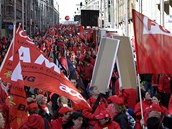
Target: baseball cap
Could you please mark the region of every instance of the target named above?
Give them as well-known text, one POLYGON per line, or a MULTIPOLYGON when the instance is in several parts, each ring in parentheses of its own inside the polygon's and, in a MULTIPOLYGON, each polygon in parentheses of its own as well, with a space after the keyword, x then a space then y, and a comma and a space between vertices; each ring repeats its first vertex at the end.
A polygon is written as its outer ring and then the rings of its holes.
POLYGON ((58 112, 61 114, 64 114, 68 112, 72 112, 73 110, 71 108, 65 107, 61 107, 58 112))
POLYGON ((110 96, 108 99, 108 102, 111 102, 119 106, 124 104, 124 100, 118 96, 116 95, 112 95, 114 96, 110 96))
POLYGON ((110 114, 108 110, 102 110, 104 111, 100 112, 100 114, 96 115, 97 120, 98 119, 111 118, 110 114))

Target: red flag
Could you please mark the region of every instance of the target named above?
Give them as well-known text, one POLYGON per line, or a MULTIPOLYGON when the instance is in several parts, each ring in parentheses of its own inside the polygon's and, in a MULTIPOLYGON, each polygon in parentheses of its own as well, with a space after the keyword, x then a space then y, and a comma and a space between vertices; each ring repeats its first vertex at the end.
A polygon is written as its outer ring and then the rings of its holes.
POLYGON ((156 23, 155 21, 151 20, 147 17, 140 13, 134 10, 132 11, 133 17, 134 29, 135 39, 137 66, 137 72, 140 74, 149 74, 147 73, 154 74, 172 74, 172 68, 170 62, 172 61, 172 57, 171 53, 172 49, 172 42, 171 44, 172 37, 172 33, 165 29, 161 26, 156 23))
MULTIPOLYGON (((20 128, 23 123, 27 121, 28 115, 26 111, 27 102, 26 95, 24 88, 23 81, 21 65, 19 58, 19 52, 17 48, 19 47, 17 46, 13 46, 14 50, 12 53, 13 58, 12 59, 12 71, 10 81, 12 85, 11 84, 10 91, 10 96, 8 97, 9 101, 8 105, 9 107, 10 122, 10 126, 12 129, 16 129, 20 128)), ((14 34, 14 42, 17 42, 16 36, 14 34)), ((13 45, 15 45, 14 43, 13 45)))
POLYGON ((21 81, 14 81, 10 84, 12 84, 10 90, 10 94, 8 106, 9 106, 10 123, 10 127, 13 129, 17 129, 21 127, 23 124, 23 123, 27 121, 28 115, 26 111, 27 102, 26 95, 24 88, 24 87, 21 81))
MULTIPOLYGON (((20 59, 21 65, 22 73, 24 85, 30 86, 33 87, 52 92, 54 92, 60 95, 70 99, 76 104, 80 105, 83 109, 86 108, 91 109, 89 104, 87 102, 82 96, 71 82, 65 77, 63 73, 61 73, 60 68, 51 61, 49 59, 45 58, 44 54, 40 52, 40 51, 26 34, 19 28, 18 32, 16 34, 16 39, 14 43, 15 46, 18 46, 18 48, 15 47, 16 50, 13 51, 18 51, 19 61, 20 59)), ((7 78, 12 70, 11 66, 12 62, 11 60, 12 58, 12 53, 10 56, 11 51, 8 52, 7 59, 6 59, 1 71, 1 77, 4 81, 9 79, 7 78)))

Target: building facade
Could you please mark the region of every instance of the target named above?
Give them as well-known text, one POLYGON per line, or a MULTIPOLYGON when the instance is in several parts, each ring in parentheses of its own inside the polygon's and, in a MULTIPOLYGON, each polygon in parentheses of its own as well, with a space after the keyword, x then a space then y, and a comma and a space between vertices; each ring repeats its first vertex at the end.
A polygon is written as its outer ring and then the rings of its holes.
MULTIPOLYGON (((59 8, 57 0, 16 0, 16 23, 24 23, 24 30, 26 30, 27 34, 31 35, 39 31, 40 32, 45 31, 46 27, 47 27, 54 24, 59 24, 59 8), (22 12, 22 5, 24 5, 24 9, 22 12), (24 15, 23 19, 22 16, 22 15, 24 15)), ((7 35, 10 33, 12 33, 13 27, 14 18, 15 14, 14 8, 15 0, 0 0, 0 7, 1 5, 0 12, 0 24, 1 36, 6 35, 7 35)))
POLYGON ((170 31, 172 28, 172 0, 162 0, 164 2, 164 11, 162 12, 160 8, 160 0, 85 0, 85 5, 86 3, 85 9, 93 10, 97 10, 98 9, 100 13, 99 18, 99 27, 106 28, 114 28, 121 29, 123 32, 123 34, 131 37, 134 35, 133 32, 132 12, 132 9, 137 9, 135 10, 140 11, 140 8, 143 14, 147 16, 151 19, 156 21, 157 23, 162 25, 162 20, 164 23, 164 25, 163 25, 166 29, 170 31), (161 18, 162 14, 164 15, 163 19, 161 18))

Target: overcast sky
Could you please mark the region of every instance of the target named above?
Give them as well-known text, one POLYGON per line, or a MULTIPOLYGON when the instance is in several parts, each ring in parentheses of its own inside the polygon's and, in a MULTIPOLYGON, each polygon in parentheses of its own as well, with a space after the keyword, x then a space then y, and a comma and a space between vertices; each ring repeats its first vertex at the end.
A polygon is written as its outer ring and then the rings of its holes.
POLYGON ((59 6, 60 19, 61 18, 60 20, 64 21, 65 16, 67 16, 67 14, 70 18, 70 20, 74 20, 72 19, 74 15, 74 12, 78 11, 77 10, 77 6, 79 8, 80 1, 81 2, 86 3, 83 1, 85 0, 58 0, 59 6))

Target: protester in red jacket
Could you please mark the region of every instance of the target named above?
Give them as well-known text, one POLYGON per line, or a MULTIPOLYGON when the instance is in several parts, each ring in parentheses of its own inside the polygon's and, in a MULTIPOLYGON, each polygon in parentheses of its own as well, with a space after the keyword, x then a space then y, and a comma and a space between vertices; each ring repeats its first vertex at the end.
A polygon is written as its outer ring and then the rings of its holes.
POLYGON ((83 82, 86 87, 87 87, 89 82, 91 81, 93 70, 94 67, 91 63, 90 57, 86 57, 88 58, 84 58, 84 67, 81 72, 82 72, 83 78, 83 82))
MULTIPOLYGON (((143 100, 141 100, 142 102, 142 107, 143 111, 152 104, 151 99, 149 92, 145 92, 144 90, 141 90, 141 92, 143 100)), ((140 122, 141 118, 141 113, 140 102, 138 102, 135 106, 134 113, 135 111, 136 118, 136 122, 135 129, 142 129, 140 122)))
POLYGON ((168 115, 168 111, 166 107, 165 109, 165 107, 161 105, 161 98, 160 94, 155 94, 152 98, 152 104, 144 110, 144 123, 146 126, 146 122, 149 117, 158 117, 158 119, 161 119, 161 117, 168 115))
POLYGON ((27 109, 30 115, 28 118, 28 120, 24 123, 20 129, 46 129, 44 120, 38 113, 38 105, 36 103, 32 103, 28 105, 27 109))
POLYGON ((134 128, 135 124, 135 121, 132 116, 127 113, 127 110, 124 104, 124 99, 116 95, 112 95, 114 96, 110 96, 108 99, 108 102, 109 104, 107 108, 110 112, 110 114, 113 119, 113 121, 117 122, 120 126, 121 129, 130 129, 134 128))
POLYGON ((162 102, 161 100, 163 107, 164 105, 167 109, 168 107, 168 105, 171 93, 171 87, 170 89, 171 86, 172 78, 170 74, 165 74, 161 76, 160 79, 158 88, 162 98, 162 102))
POLYGON ((105 110, 108 104, 107 105, 107 100, 104 98, 102 94, 100 94, 100 92, 97 86, 91 86, 89 89, 89 94, 91 95, 89 99, 87 101, 90 105, 92 108, 96 106, 94 106, 95 104, 98 106, 91 111, 87 110, 89 109, 84 109, 83 112, 84 117, 88 118, 89 120, 89 124, 93 126, 97 123, 96 117, 95 116, 99 114, 100 114, 101 111, 105 110), (97 101, 98 104, 96 104, 96 101, 97 101))
POLYGON ((161 111, 163 114, 164 115, 168 115, 169 114, 168 109, 161 104, 161 95, 159 94, 155 94, 152 98, 152 104, 158 104, 160 106, 161 110, 161 111))
POLYGON ((151 105, 146 110, 145 108, 144 115, 144 120, 142 124, 144 124, 145 128, 147 125, 149 127, 151 124, 152 128, 149 129, 154 129, 152 125, 154 125, 150 123, 149 119, 156 118, 157 118, 157 125, 160 125, 158 126, 162 125, 162 119, 163 119, 165 115, 163 110, 161 106, 158 104, 154 103, 151 105))
POLYGON ((73 112, 70 116, 68 122, 62 127, 65 129, 84 129, 82 128, 87 129, 88 127, 88 129, 90 128, 85 125, 84 124, 84 117, 82 113, 80 112, 74 111, 76 112, 73 112))
POLYGON ((40 115, 36 114, 33 114, 28 117, 28 121, 24 124, 22 128, 19 129, 45 129, 44 120, 40 115))
POLYGON ((69 116, 71 115, 72 109, 67 107, 61 107, 58 112, 59 117, 58 115, 57 118, 51 121, 51 129, 62 129, 62 125, 68 122, 69 116))
POLYGON ((105 129, 103 128, 112 129, 121 129, 118 123, 114 121, 112 121, 112 119, 108 110, 105 110, 103 111, 98 115, 95 117, 98 119, 98 123, 95 125, 93 129, 105 129))

